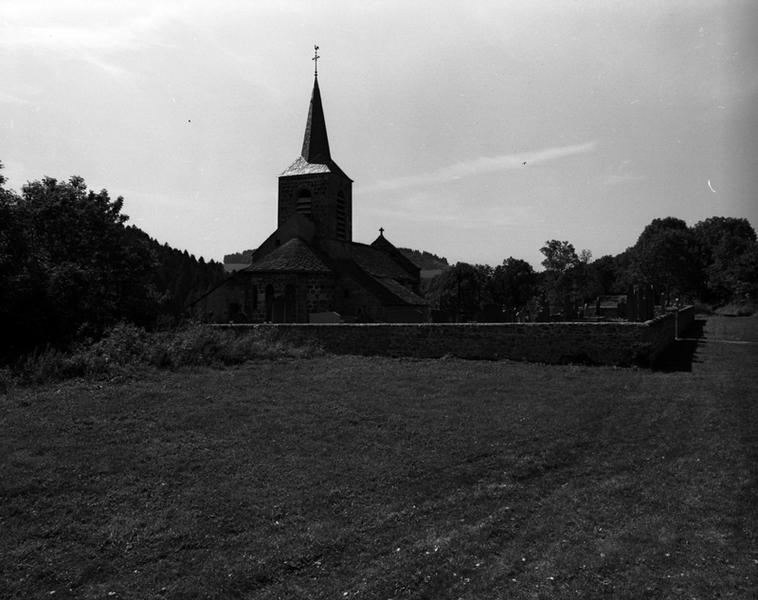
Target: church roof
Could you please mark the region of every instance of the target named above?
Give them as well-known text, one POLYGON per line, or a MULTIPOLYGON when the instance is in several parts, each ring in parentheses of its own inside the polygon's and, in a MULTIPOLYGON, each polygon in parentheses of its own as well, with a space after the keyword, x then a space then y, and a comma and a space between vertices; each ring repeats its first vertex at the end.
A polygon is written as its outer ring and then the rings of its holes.
POLYGON ((315 272, 328 273, 332 271, 301 238, 293 238, 248 267, 245 271, 254 272, 315 272))
POLYGON ((344 242, 336 240, 322 240, 321 245, 323 249, 332 259, 352 262, 372 277, 389 278, 400 280, 408 280, 413 278, 411 273, 407 272, 382 250, 368 245, 355 242, 344 242))
POLYGON ((280 176, 303 175, 307 175, 317 173, 327 173, 332 172, 327 164, 312 164, 307 161, 301 156, 284 171, 280 176))
POLYGON ((401 252, 388 239, 384 237, 384 229, 380 227, 380 235, 369 245, 373 248, 380 249, 386 254, 390 255, 397 264, 410 273, 418 273, 420 270, 416 264, 401 252))
POLYGON ((329 145, 320 91, 317 77, 314 77, 314 83, 305 130, 301 154, 280 176, 310 175, 316 173, 336 173, 347 177, 337 164, 332 160, 329 145))
POLYGON ((393 295, 406 304, 422 306, 427 305, 427 301, 422 298, 395 280, 395 279, 383 277, 375 277, 374 279, 393 295))
POLYGON ((426 305, 425 301, 400 282, 411 280, 411 275, 380 249, 368 245, 352 242, 343 242, 335 240, 321 240, 318 247, 314 248, 301 238, 293 237, 242 271, 250 273, 344 273, 356 278, 366 286, 385 304, 426 305))

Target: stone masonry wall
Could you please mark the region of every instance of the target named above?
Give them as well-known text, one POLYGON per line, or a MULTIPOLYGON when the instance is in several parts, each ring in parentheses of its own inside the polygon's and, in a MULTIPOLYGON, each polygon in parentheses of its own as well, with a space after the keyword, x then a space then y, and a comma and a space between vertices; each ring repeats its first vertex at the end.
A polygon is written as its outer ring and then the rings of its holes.
POLYGON ((228 326, 243 329, 262 327, 274 332, 277 338, 293 343, 316 343, 328 351, 339 354, 375 355, 438 358, 447 355, 475 359, 507 359, 549 363, 581 363, 607 365, 650 365, 675 338, 676 319, 674 313, 670 313, 644 323, 622 322, 598 322, 459 324, 435 323, 407 324, 299 324, 228 326))
POLYGON ((677 337, 682 337, 690 327, 692 327, 695 321, 695 310, 694 306, 688 306, 678 310, 677 329, 677 337))
POLYGON ((278 223, 279 227, 296 212, 297 195, 302 190, 308 190, 311 195, 311 209, 310 216, 317 225, 321 236, 338 240, 337 229, 337 196, 341 193, 344 199, 345 219, 345 240, 352 241, 352 184, 348 178, 334 173, 320 173, 309 175, 279 177, 278 223))

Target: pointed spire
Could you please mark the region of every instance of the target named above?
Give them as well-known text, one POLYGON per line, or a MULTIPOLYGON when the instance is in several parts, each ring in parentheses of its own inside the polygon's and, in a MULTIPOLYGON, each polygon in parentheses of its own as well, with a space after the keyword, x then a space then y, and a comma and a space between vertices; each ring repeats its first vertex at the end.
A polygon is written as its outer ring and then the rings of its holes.
POLYGON ((308 163, 325 164, 331 161, 329 146, 321 98, 317 76, 314 76, 314 85, 309 109, 301 155, 308 163))
MULTIPOLYGON (((324 173, 334 173, 349 179, 349 178, 331 158, 329 145, 323 109, 316 70, 314 74, 314 83, 302 147, 301 156, 282 173, 279 177, 296 176, 305 174, 324 173)), ((314 46, 314 68, 317 68, 318 52, 318 46, 314 46)))

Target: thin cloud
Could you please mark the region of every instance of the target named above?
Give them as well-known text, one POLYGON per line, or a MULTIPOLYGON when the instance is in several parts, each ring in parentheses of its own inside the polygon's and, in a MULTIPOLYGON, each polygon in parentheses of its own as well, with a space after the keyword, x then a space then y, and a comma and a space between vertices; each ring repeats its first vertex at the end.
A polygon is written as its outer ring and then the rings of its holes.
POLYGON ((114 79, 123 83, 133 80, 134 74, 128 70, 93 54, 87 53, 81 57, 81 60, 96 67, 114 79))
POLYGON ((18 96, 13 95, 5 92, 0 91, 0 103, 11 104, 29 104, 29 101, 18 96))
POLYGON ((467 161, 463 161, 422 174, 401 177, 380 181, 364 190, 369 192, 443 183, 483 174, 507 170, 525 168, 554 161, 566 157, 589 153, 595 150, 597 142, 591 141, 582 144, 542 149, 537 151, 509 154, 490 157, 481 157, 467 161))
POLYGON ((622 184, 627 183, 637 182, 642 180, 645 178, 641 175, 625 174, 610 174, 605 177, 603 183, 608 186, 613 186, 622 184))
POLYGON ((150 8, 141 13, 121 15, 115 8, 110 19, 107 11, 100 13, 93 11, 88 12, 75 5, 65 14, 55 14, 49 19, 38 5, 31 11, 7 14, 0 24, 0 47, 11 49, 16 48, 50 49, 70 51, 114 50, 146 46, 145 35, 182 15, 176 8, 161 6, 150 8))
POLYGON ((380 205, 367 210, 367 214, 371 215, 371 220, 379 222, 398 219, 405 222, 433 223, 443 227, 460 227, 468 229, 512 227, 542 221, 533 206, 524 204, 494 205, 487 208, 485 216, 472 215, 466 209, 465 202, 455 194, 441 194, 424 191, 415 191, 403 196, 402 200, 390 198, 380 205))

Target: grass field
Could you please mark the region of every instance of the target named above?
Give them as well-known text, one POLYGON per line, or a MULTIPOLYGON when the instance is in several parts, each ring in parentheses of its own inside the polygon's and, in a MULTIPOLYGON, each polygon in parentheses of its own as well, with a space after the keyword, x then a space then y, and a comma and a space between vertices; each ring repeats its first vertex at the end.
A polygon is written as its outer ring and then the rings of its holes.
POLYGON ((329 356, 251 362, 236 368, 136 372, 128 378, 78 380, 10 391, 0 398, 0 598, 692 598, 758 598, 758 318, 708 317, 703 338, 682 348, 695 351, 685 370, 656 371, 456 360, 419 360, 329 356))

